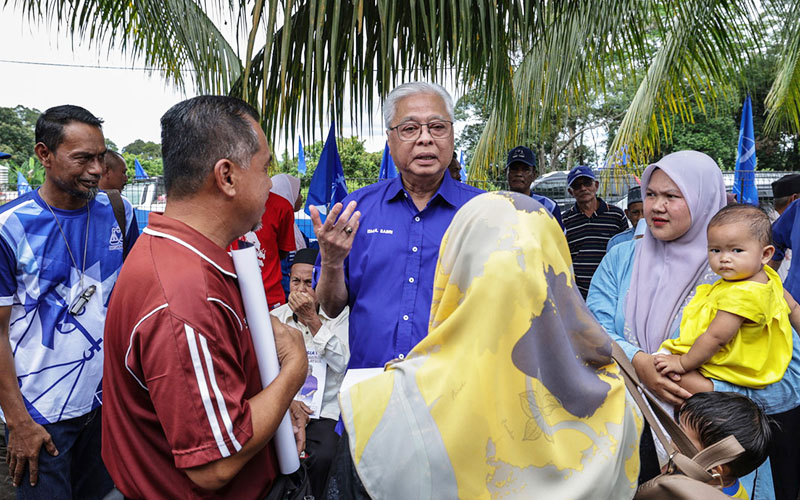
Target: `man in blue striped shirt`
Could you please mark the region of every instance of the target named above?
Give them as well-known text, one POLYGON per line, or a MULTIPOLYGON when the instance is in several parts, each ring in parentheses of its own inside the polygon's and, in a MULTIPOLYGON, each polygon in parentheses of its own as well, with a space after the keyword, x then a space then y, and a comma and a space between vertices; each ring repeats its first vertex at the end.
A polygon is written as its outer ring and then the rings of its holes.
POLYGON ((593 275, 605 255, 607 244, 610 238, 626 229, 628 225, 624 212, 618 207, 610 205, 597 195, 599 183, 589 166, 578 166, 569 171, 568 178, 569 193, 576 199, 576 203, 564 214, 563 219, 574 268, 576 283, 582 295, 586 298, 593 275))

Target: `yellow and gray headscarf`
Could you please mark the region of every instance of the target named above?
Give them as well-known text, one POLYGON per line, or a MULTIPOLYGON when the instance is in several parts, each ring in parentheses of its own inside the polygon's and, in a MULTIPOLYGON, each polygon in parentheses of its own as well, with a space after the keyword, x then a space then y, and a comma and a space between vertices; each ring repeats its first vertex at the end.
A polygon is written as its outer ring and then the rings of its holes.
POLYGON ((506 192, 481 194, 463 206, 456 215, 442 241, 436 272, 429 333, 403 361, 387 365, 385 373, 356 385, 341 395, 342 416, 349 435, 349 446, 358 475, 372 498, 456 499, 523 498, 572 499, 632 499, 639 471, 638 446, 642 420, 611 357, 610 339, 589 312, 574 283, 569 250, 560 227, 545 208, 527 196, 506 192))

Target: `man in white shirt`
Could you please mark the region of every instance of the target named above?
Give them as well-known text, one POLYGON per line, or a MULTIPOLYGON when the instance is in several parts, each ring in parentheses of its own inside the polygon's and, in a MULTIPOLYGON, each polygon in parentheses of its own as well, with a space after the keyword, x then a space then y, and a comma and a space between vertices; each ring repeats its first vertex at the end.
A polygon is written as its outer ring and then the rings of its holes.
POLYGON ((311 417, 306 429, 306 463, 315 497, 322 498, 329 469, 337 447, 339 436, 334 430, 339 417, 338 394, 350 357, 348 337, 349 327, 349 309, 346 305, 336 318, 329 318, 320 308, 312 283, 315 263, 318 253, 317 249, 301 249, 295 255, 290 276, 290 292, 287 303, 271 311, 280 321, 301 331, 309 357, 309 377, 300 392, 301 400, 320 403, 308 405, 302 401, 293 404, 292 411, 303 411, 311 417), (313 397, 315 390, 323 389, 321 400, 313 397), (324 374, 324 384, 317 382, 324 374))

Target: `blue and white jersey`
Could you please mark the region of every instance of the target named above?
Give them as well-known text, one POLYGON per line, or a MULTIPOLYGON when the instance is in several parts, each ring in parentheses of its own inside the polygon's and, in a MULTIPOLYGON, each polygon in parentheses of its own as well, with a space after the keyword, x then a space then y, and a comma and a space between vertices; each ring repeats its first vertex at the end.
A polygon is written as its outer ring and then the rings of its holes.
POLYGON ((54 217, 36 190, 0 207, 0 306, 11 306, 9 335, 19 386, 28 411, 38 424, 51 423, 84 415, 101 404, 102 393, 101 382, 103 366, 103 331, 108 301, 123 261, 123 247, 130 248, 138 236, 131 205, 124 200, 127 230, 125 242, 107 195, 103 191, 84 208, 72 211, 52 208, 64 231, 64 238, 54 217), (97 288, 80 314, 72 315, 67 311, 91 284, 97 288), (81 277, 86 246, 85 272, 81 286, 81 277), (70 257, 65 237, 74 258, 77 268, 70 257))

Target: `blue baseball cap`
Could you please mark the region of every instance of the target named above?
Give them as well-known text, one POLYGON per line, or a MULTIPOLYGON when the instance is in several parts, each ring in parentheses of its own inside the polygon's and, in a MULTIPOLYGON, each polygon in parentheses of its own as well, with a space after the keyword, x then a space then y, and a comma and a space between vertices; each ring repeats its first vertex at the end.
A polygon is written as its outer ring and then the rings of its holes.
POLYGON ((581 165, 582 166, 577 166, 570 170, 568 174, 567 180, 567 184, 571 187, 572 183, 579 177, 587 177, 593 180, 596 180, 596 177, 591 168, 587 166, 581 165))
POLYGON ((11 155, 7 153, 1 152, 0 153, 0 159, 6 159, 11 157, 11 155))
POLYGON ((509 151, 507 156, 506 169, 513 163, 522 163, 529 167, 536 167, 536 156, 532 150, 524 146, 518 146, 509 151))

